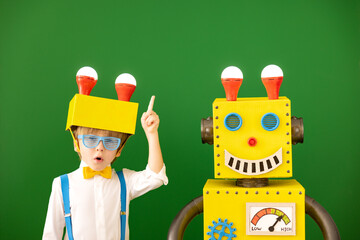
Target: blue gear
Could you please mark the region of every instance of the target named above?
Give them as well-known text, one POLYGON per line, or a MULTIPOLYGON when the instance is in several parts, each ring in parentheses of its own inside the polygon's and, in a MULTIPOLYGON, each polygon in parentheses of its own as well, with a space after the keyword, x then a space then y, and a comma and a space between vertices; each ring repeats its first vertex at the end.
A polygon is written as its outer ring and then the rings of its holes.
POLYGON ((236 235, 232 233, 237 230, 235 229, 237 228, 232 228, 233 223, 228 223, 228 221, 226 218, 223 223, 219 217, 218 221, 219 221, 218 223, 214 221, 212 222, 213 224, 213 226, 209 226, 208 228, 212 231, 206 233, 210 236, 212 237, 208 239, 210 240, 233 240, 231 239, 236 237, 236 235), (214 233, 217 233, 219 236, 217 239, 214 235, 214 233), (227 227, 228 228, 230 233, 226 233, 225 231, 227 227), (222 226, 220 230, 215 229, 219 226, 222 226), (227 239, 222 239, 223 237, 227 237, 227 239))

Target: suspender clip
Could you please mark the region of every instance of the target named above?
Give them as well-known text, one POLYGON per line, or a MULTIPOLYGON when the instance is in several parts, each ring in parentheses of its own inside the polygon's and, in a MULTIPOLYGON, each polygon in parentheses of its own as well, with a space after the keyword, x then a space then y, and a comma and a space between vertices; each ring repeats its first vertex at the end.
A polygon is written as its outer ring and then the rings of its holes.
POLYGON ((120 214, 121 215, 126 215, 126 212, 121 211, 120 214))

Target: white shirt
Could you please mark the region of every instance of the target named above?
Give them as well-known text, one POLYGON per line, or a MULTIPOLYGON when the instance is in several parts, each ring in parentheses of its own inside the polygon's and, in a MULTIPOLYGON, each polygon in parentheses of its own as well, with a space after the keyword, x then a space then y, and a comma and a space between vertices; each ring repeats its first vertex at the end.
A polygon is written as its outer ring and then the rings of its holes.
MULTIPOLYGON (((120 182, 115 170, 112 168, 112 176, 110 180, 97 175, 90 179, 84 179, 83 174, 83 168, 87 165, 82 161, 79 168, 68 175, 69 179, 69 193, 71 213, 72 227, 74 240, 120 240, 120 211, 121 207, 120 198, 120 182)), ((147 166, 145 170, 138 172, 126 169, 123 169, 126 185, 127 192, 126 221, 126 234, 125 239, 129 240, 129 228, 128 224, 129 210, 129 201, 161 186, 168 183, 164 165, 160 172, 156 174, 147 166)), ((64 210, 61 187, 60 177, 56 177, 53 182, 42 240, 53 239, 62 239, 65 223, 64 210)), ((65 238, 68 239, 67 232, 65 238)))

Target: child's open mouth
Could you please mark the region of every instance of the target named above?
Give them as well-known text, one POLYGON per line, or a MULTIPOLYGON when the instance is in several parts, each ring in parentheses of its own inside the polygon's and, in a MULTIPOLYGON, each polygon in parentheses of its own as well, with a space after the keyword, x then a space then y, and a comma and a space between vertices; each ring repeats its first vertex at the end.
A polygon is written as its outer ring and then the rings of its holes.
POLYGON ((100 157, 96 157, 93 159, 97 162, 102 162, 104 160, 100 157))

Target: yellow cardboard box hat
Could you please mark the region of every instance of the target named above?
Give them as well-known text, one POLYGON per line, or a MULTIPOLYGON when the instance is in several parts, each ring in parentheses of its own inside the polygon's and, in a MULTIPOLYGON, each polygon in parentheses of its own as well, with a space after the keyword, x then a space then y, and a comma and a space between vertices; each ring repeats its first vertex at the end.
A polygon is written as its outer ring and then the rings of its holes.
POLYGON ((71 130, 71 126, 79 126, 126 133, 131 134, 135 134, 136 122, 138 107, 138 103, 129 102, 132 95, 136 87, 136 79, 131 75, 126 73, 119 75, 115 82, 115 86, 118 96, 118 100, 89 96, 90 92, 97 82, 98 77, 96 71, 90 67, 83 67, 77 72, 76 79, 80 93, 75 95, 69 103, 68 117, 67 118, 66 130, 71 130))

